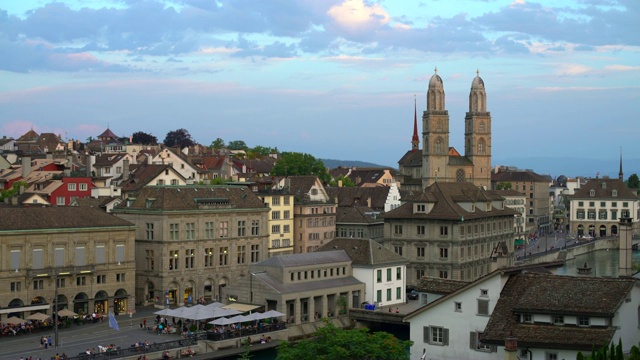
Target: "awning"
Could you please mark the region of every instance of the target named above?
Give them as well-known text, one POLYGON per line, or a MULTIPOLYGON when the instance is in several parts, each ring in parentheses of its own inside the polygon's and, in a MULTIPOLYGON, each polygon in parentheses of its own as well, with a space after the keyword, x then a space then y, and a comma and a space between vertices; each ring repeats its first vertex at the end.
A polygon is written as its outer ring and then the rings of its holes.
POLYGON ((33 311, 42 310, 49 310, 51 306, 50 304, 45 304, 47 305, 38 305, 30 306, 16 307, 6 308, 0 309, 0 314, 5 314, 19 312, 33 311))
POLYGON ((252 305, 252 304, 231 303, 222 307, 224 309, 230 309, 237 310, 242 312, 246 312, 254 310, 260 308, 261 306, 252 305))

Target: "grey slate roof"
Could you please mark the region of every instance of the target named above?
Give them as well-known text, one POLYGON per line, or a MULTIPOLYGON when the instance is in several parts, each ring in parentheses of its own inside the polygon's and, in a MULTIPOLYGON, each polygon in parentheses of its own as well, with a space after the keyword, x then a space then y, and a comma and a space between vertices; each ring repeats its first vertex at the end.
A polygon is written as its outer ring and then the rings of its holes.
POLYGON ((283 284, 278 281, 267 273, 255 273, 256 281, 260 281, 273 289, 280 294, 304 292, 322 289, 331 289, 356 285, 364 283, 351 276, 320 280, 299 282, 283 284))
POLYGON ((327 187, 325 188, 329 197, 333 199, 338 198, 338 207, 368 206, 368 200, 371 200, 370 208, 382 211, 384 208, 386 202, 390 187, 386 186, 378 186, 374 187, 327 187))
POLYGON ((9 208, 0 208, 0 231, 36 230, 45 229, 93 228, 106 227, 125 227, 134 226, 134 224, 109 214, 97 208, 77 207, 11 207, 9 208))
POLYGON ((592 179, 578 189, 576 189, 573 195, 567 197, 571 199, 609 199, 614 198, 612 194, 615 189, 617 193, 616 198, 624 199, 637 200, 638 196, 630 189, 626 185, 624 182, 618 179, 592 179), (595 190, 595 197, 590 195, 591 190, 595 190))
POLYGON ((368 207, 362 206, 357 207, 338 207, 336 211, 336 223, 345 224, 359 224, 366 225, 378 223, 384 223, 384 220, 381 215, 379 211, 375 211, 368 207))
POLYGON ((401 165, 406 167, 417 166, 422 166, 422 150, 415 150, 417 151, 408 150, 398 162, 401 165))
POLYGON ((360 266, 393 265, 409 264, 408 260, 383 246, 374 240, 367 239, 341 238, 337 238, 320 247, 314 252, 324 252, 336 250, 341 250, 345 251, 351 260, 354 267, 360 266))
POLYGON ((527 313, 540 314, 608 317, 612 318, 637 281, 631 278, 605 278, 564 276, 533 273, 520 273, 511 276, 503 288, 499 299, 482 336, 483 343, 503 345, 505 337, 512 336, 517 338, 520 346, 551 348, 568 348, 582 350, 590 350, 594 344, 610 343, 615 332, 615 326, 593 327, 561 326, 543 323, 519 323, 517 314, 527 313))
POLYGON ((406 203, 395 209, 388 212, 384 215, 385 219, 405 219, 409 218, 418 219, 439 219, 443 220, 476 219, 483 218, 489 216, 512 216, 516 214, 515 210, 509 208, 499 209, 494 208, 489 212, 477 209, 473 212, 468 212, 457 203, 464 202, 486 202, 497 201, 503 199, 499 195, 493 192, 487 191, 470 183, 442 182, 436 182, 425 189, 425 192, 417 194, 417 196, 410 199, 406 203), (417 202, 433 203, 435 207, 428 213, 414 213, 412 205, 417 202))
POLYGON ((496 173, 492 173, 491 178, 491 182, 545 182, 547 183, 551 181, 548 177, 538 174, 532 171, 503 171, 496 173))
POLYGON ((335 251, 318 252, 294 254, 280 255, 275 256, 254 264, 256 266, 270 267, 283 268, 287 268, 303 266, 328 264, 344 262, 351 262, 350 258, 344 250, 333 250, 335 251))
POLYGON ((235 209, 261 209, 268 211, 263 202, 253 193, 244 186, 206 186, 147 186, 134 193, 130 196, 131 204, 125 201, 112 210, 115 212, 133 210, 155 211, 198 210, 202 209, 203 205, 209 203, 215 205, 225 206, 235 209))
POLYGON ((448 279, 444 279, 429 277, 424 277, 419 280, 416 286, 416 290, 421 292, 425 292, 444 295, 452 293, 456 291, 469 284, 469 282, 448 279))

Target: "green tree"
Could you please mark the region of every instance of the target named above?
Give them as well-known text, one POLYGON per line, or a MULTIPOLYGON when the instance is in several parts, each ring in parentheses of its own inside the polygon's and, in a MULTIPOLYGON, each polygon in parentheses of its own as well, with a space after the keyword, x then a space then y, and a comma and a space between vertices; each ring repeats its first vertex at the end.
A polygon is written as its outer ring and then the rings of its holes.
POLYGON ((11 188, 4 190, 0 191, 0 201, 4 201, 5 198, 11 198, 17 194, 19 193, 21 185, 22 187, 23 185, 24 189, 28 188, 29 184, 23 181, 17 181, 15 182, 14 182, 11 188))
POLYGON ((512 189, 512 183, 510 182, 501 182, 496 185, 496 190, 508 190, 512 189))
POLYGON ((289 342, 285 342, 277 347, 277 360, 291 360, 308 359, 311 353, 314 360, 350 360, 354 359, 363 360, 409 360, 408 348, 413 344, 410 340, 403 341, 386 332, 377 332, 371 333, 366 329, 343 330, 325 320, 325 325, 316 331, 312 339, 299 340, 295 345, 289 342))
POLYGON ((210 147, 217 150, 225 147, 225 143, 223 139, 218 137, 218 138, 211 143, 210 147))
POLYGON ((243 150, 247 151, 249 149, 245 142, 241 140, 233 140, 235 141, 230 141, 227 146, 229 150, 243 150))
POLYGON ((329 183, 330 186, 334 186, 334 187, 339 185, 339 181, 342 181, 342 187, 354 187, 355 185, 353 181, 349 178, 344 176, 345 175, 341 175, 336 178, 337 179, 332 179, 329 183))
POLYGON ((173 147, 177 146, 181 148, 181 149, 187 147, 194 145, 195 143, 187 130, 182 128, 172 131, 168 132, 163 142, 165 146, 169 147, 173 147))
POLYGON ((136 144, 149 145, 156 145, 157 143, 157 138, 154 136, 150 134, 140 131, 133 133, 132 138, 132 143, 136 144))
POLYGON ((627 181, 627 186, 631 189, 638 189, 640 186, 640 179, 637 174, 636 175, 635 173, 630 176, 629 177, 627 181))
POLYGON ((275 164, 270 175, 281 176, 310 175, 318 176, 325 184, 330 180, 330 176, 323 162, 309 154, 294 152, 282 152, 279 160, 275 164))

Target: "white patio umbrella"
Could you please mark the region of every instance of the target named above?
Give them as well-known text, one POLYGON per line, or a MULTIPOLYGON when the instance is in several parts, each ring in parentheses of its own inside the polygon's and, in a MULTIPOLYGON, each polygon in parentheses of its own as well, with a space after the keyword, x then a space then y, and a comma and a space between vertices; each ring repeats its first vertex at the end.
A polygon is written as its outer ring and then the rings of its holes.
POLYGON ((233 309, 214 308, 213 314, 212 318, 216 318, 226 316, 230 316, 242 314, 242 312, 234 309, 233 309))
POLYGON ((58 316, 68 317, 69 316, 77 316, 77 313, 74 312, 70 310, 66 309, 63 309, 58 312, 58 316))
POLYGON ((231 319, 222 317, 209 322, 209 324, 218 325, 227 325, 232 324, 237 322, 231 319))
POLYGON ((229 319, 234 321, 234 323, 238 323, 247 321, 251 321, 246 318, 246 316, 242 315, 238 315, 231 318, 229 319))
POLYGON ((264 318, 263 315, 263 313, 255 312, 249 315, 246 315, 245 318, 246 321, 259 320, 264 318))
POLYGON ((155 315, 168 316, 173 316, 174 310, 166 308, 167 309, 164 309, 154 312, 155 315))
POLYGON ((51 316, 38 312, 35 313, 27 317, 26 318, 26 319, 31 320, 43 321, 49 319, 50 317, 51 316))
POLYGON ((272 318, 285 316, 285 314, 277 311, 275 310, 270 310, 264 313, 263 314, 264 318, 272 318))
POLYGON ((206 305, 204 306, 209 307, 218 308, 224 306, 225 304, 218 302, 214 302, 206 305))

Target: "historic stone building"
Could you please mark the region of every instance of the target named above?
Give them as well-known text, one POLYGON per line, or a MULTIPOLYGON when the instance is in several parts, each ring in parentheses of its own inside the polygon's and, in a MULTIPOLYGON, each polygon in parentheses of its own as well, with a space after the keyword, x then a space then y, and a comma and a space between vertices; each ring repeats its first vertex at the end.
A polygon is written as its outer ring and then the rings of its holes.
POLYGON ((445 105, 445 93, 442 79, 438 74, 436 69, 435 73, 430 79, 427 94, 427 109, 423 112, 422 121, 422 134, 423 148, 420 152, 417 121, 417 109, 414 118, 414 130, 412 140, 412 149, 405 154, 399 161, 399 177, 402 190, 421 190, 437 181, 446 182, 469 182, 489 189, 491 182, 491 114, 487 111, 486 100, 486 93, 483 80, 478 75, 473 79, 469 96, 469 109, 465 116, 464 155, 460 154, 455 148, 450 147, 449 134, 449 115, 445 105))
MULTIPOLYGON (((513 252, 513 233, 516 211, 505 206, 503 198, 494 192, 486 190, 469 182, 442 182, 438 181, 429 186, 422 192, 399 207, 385 214, 385 237, 384 245, 410 261, 407 267, 407 284, 415 284, 423 276, 468 281, 473 281, 493 270, 492 265, 499 257, 513 252)), ((511 258, 507 258, 507 266, 511 258)))
POLYGON ((13 315, 24 318, 36 311, 51 315, 57 304, 57 309, 68 309, 80 314, 94 313, 105 314, 109 312, 124 313, 134 309, 135 297, 134 225, 96 208, 64 207, 12 207, 0 207, 0 285, 5 291, 0 292, 0 317, 5 318, 13 315))
POLYGON ((249 265, 267 259, 268 244, 267 217, 269 209, 254 193, 244 186, 148 186, 131 196, 112 211, 115 215, 136 224, 136 293, 141 302, 158 305, 195 303, 198 299, 219 300, 221 288, 238 280, 248 273, 249 265))

